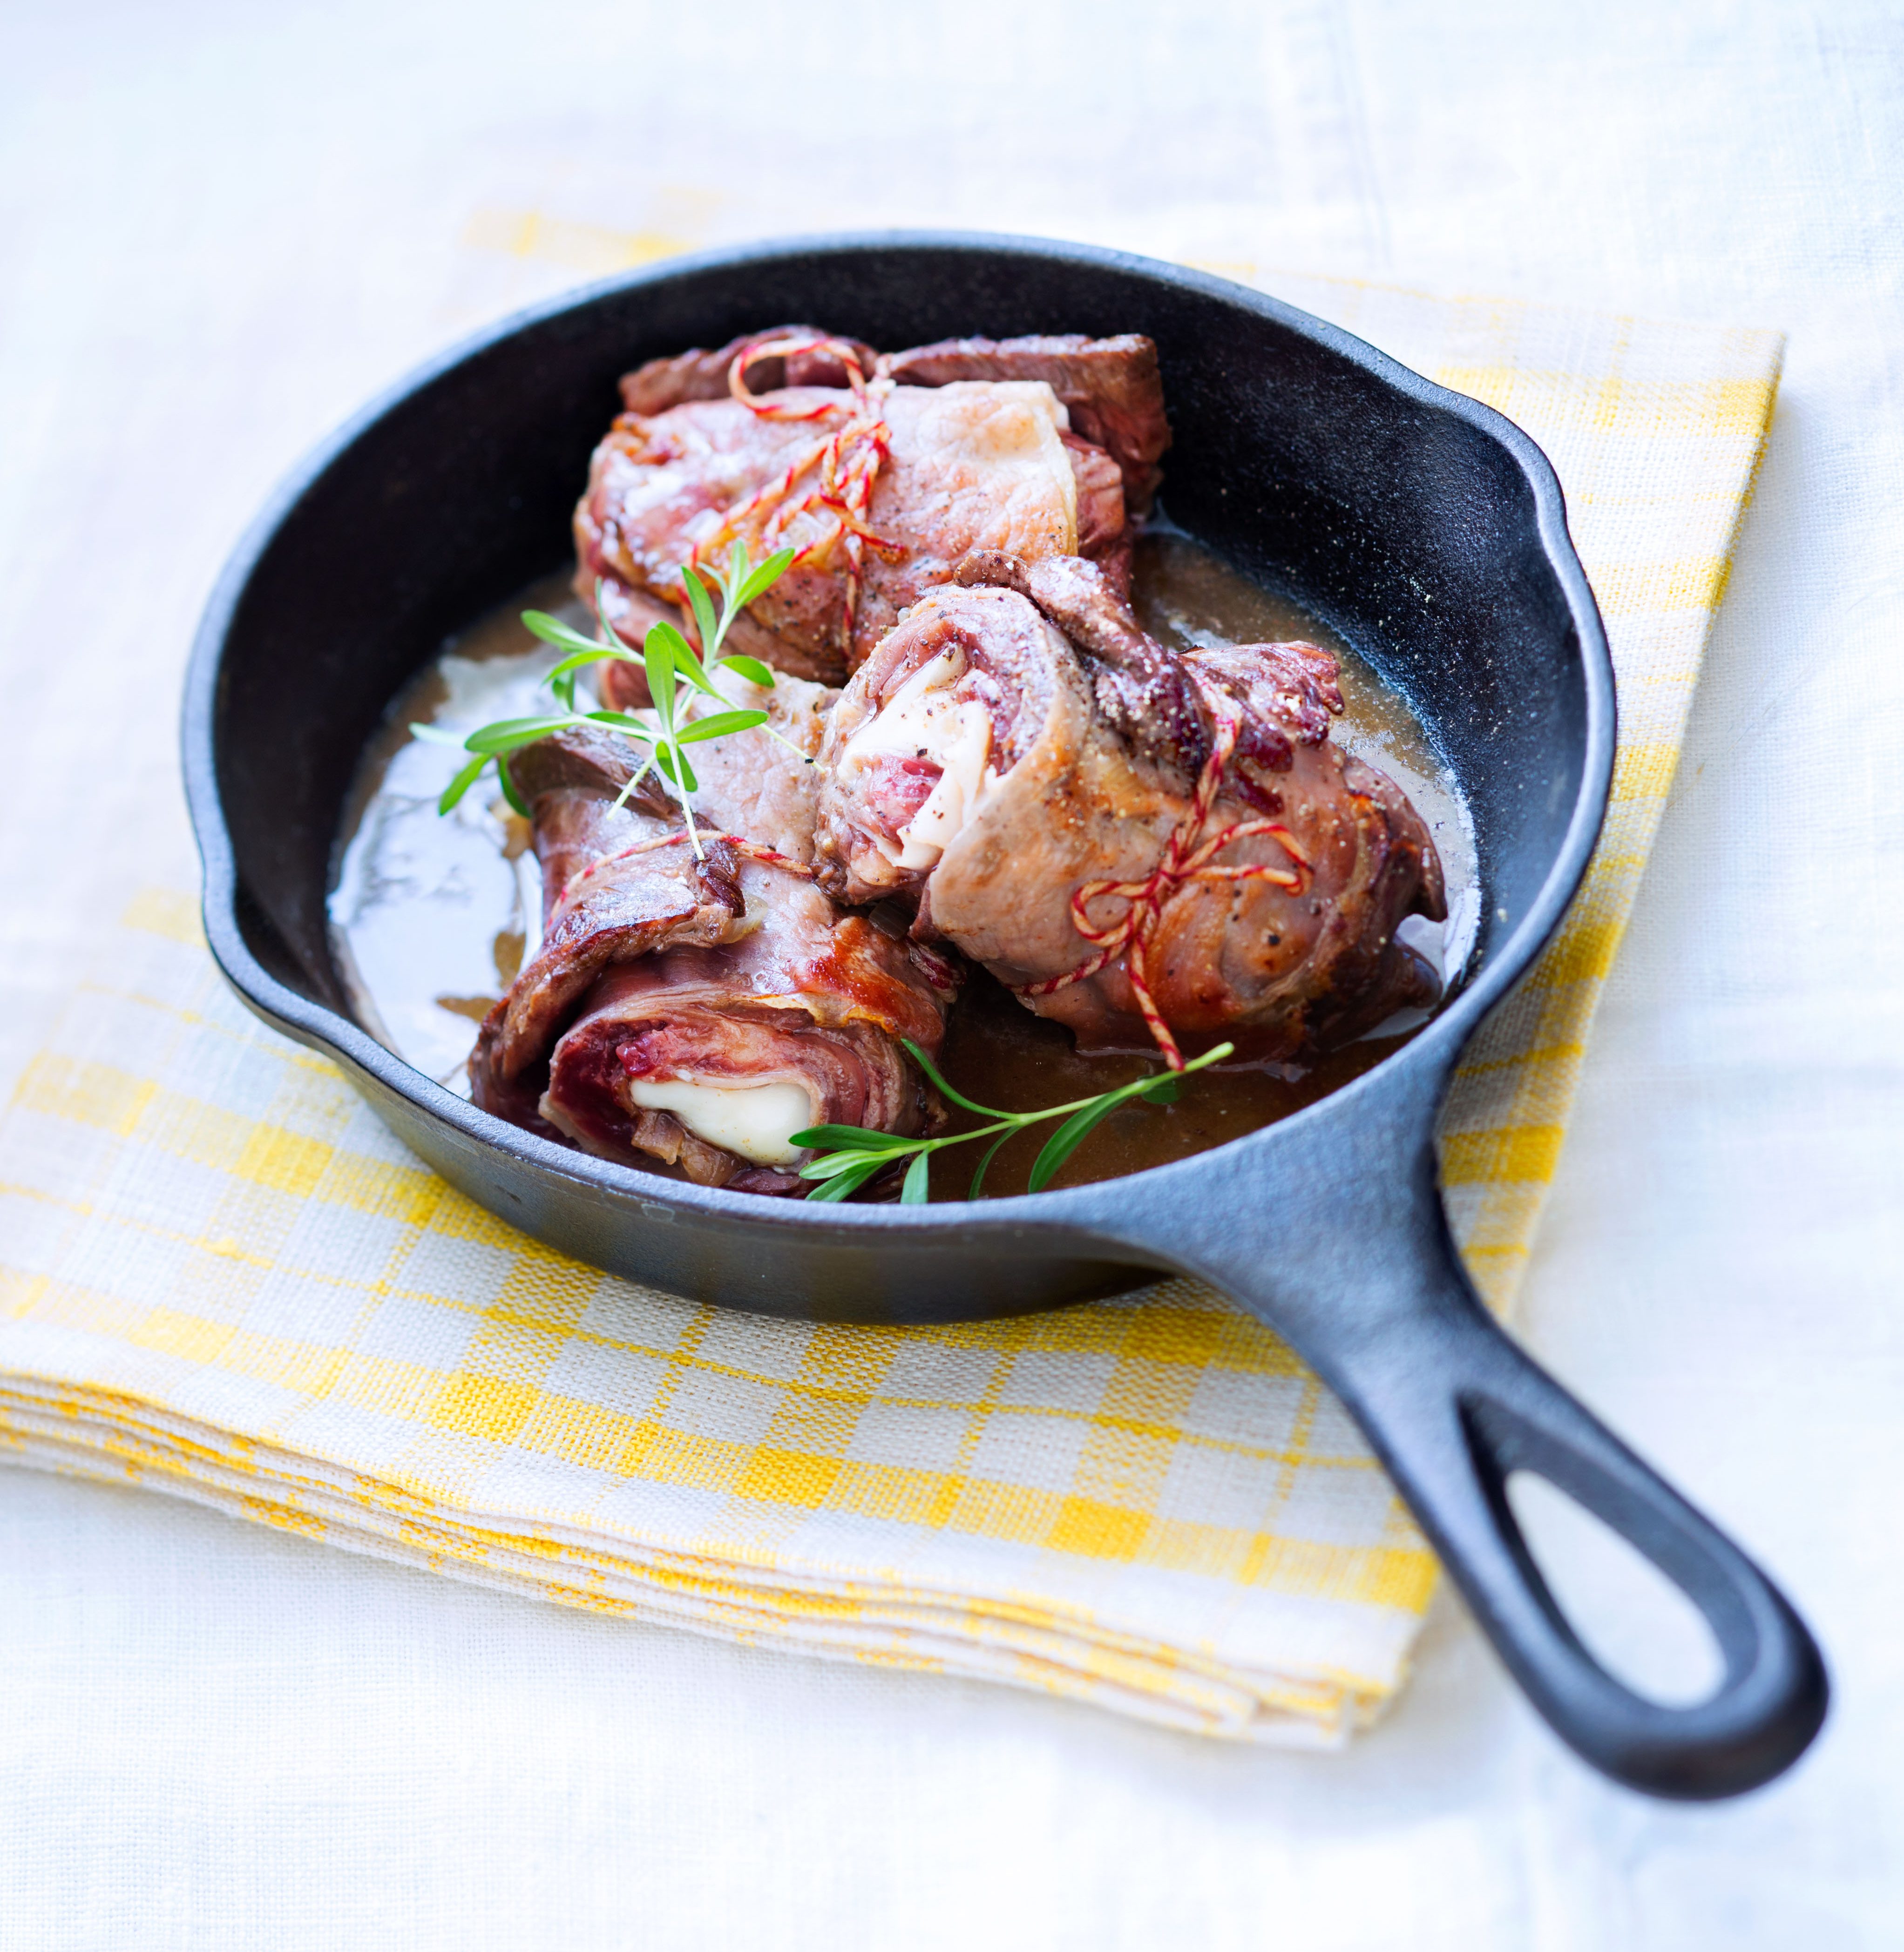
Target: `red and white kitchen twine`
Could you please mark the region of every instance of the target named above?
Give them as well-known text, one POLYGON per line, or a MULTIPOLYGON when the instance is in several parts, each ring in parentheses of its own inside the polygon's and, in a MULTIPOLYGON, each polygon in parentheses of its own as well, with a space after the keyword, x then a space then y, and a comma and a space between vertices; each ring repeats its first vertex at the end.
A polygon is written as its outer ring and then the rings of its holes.
MULTIPOLYGON (((565 884, 555 906, 558 911, 565 909, 581 884, 600 871, 618 862, 653 851, 688 843, 691 837, 685 827, 676 832, 646 840, 600 858, 581 868, 565 884)), ((705 844, 724 844, 747 857, 807 879, 813 878, 814 869, 783 854, 734 834, 712 831, 700 836, 705 844)))
POLYGON ((1215 737, 1191 802, 1173 828, 1157 868, 1141 881, 1089 881, 1075 890, 1069 903, 1073 924, 1080 936, 1098 946, 1098 953, 1078 968, 1057 977, 1015 987, 1022 996, 1050 994, 1094 975, 1123 954, 1126 958, 1126 973, 1140 1011, 1170 1069, 1182 1070, 1184 1056, 1152 995, 1146 964, 1147 952, 1166 905, 1181 885, 1192 880, 1266 880, 1296 891, 1312 863, 1295 838, 1281 823, 1260 818, 1232 824, 1207 839, 1199 839, 1213 808, 1241 728, 1241 715, 1204 689, 1202 694, 1217 724, 1215 737), (1272 836, 1297 866, 1295 872, 1261 865, 1210 865, 1215 856, 1231 843, 1259 834, 1272 836), (1091 923, 1088 906, 1100 898, 1120 899, 1126 904, 1121 919, 1101 929, 1091 923))
POLYGON ((814 421, 844 410, 848 418, 835 430, 802 451, 778 477, 725 514, 713 536, 694 546, 689 562, 694 567, 763 511, 770 510, 760 528, 759 543, 768 552, 801 514, 819 511, 829 524, 825 533, 799 551, 795 565, 822 555, 838 543, 843 546, 847 564, 844 621, 845 642, 850 649, 859 596, 863 552, 869 547, 891 558, 904 554, 904 545, 875 533, 867 521, 867 511, 880 468, 890 455, 891 429, 875 404, 892 383, 883 379, 868 383, 856 349, 837 338, 806 334, 766 339, 744 347, 729 365, 728 383, 732 396, 762 419, 785 421, 814 421), (846 373, 853 403, 849 410, 831 398, 806 407, 760 398, 747 387, 747 371, 760 358, 822 352, 838 360, 846 373), (793 499, 796 483, 817 465, 819 482, 797 499, 793 499))

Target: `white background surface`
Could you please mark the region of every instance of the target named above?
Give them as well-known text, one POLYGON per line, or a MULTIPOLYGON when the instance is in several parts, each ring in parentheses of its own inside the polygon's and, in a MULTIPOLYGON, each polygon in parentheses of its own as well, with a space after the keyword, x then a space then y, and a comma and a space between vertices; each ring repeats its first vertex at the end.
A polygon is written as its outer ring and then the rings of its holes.
POLYGON ((1430 1624, 1414 1687, 1383 1728, 1336 1758, 1235 1751, 982 1686, 824 1666, 506 1601, 118 1491, 0 1474, 0 1947, 1241 1947, 1826 1952, 1904 1943, 1904 1559, 1898 1552, 1904 1212, 1904 12, 1896 5, 1390 4, 897 7, 100 4, 0 5, 0 714, 10 774, 0 865, 0 1058, 17 1064, 95 917, 137 882, 189 872, 171 727, 189 631, 219 562, 271 481, 343 414, 460 330, 587 271, 593 227, 709 240, 841 223, 950 222, 1088 236, 1139 248, 1788 330, 1787 383, 1658 850, 1603 1012, 1521 1316, 1545 1359, 1764 1556, 1813 1619, 1834 1666, 1834 1719, 1793 1776, 1738 1805, 1665 1809, 1606 1788, 1555 1747, 1451 1606, 1430 1624), (560 219, 539 257, 483 248, 499 213, 560 219))

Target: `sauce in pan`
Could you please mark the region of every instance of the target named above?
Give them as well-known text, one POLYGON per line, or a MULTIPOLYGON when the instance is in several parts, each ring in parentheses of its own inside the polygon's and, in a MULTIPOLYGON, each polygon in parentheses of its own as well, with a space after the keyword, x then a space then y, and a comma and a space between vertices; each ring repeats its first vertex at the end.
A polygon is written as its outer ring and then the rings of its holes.
MULTIPOLYGON (((467 796, 449 818, 438 816, 435 802, 463 755, 410 737, 413 720, 464 732, 493 720, 549 709, 541 679, 559 655, 531 638, 518 620, 522 608, 540 607, 590 627, 563 574, 541 581, 454 640, 400 697, 368 749, 346 811, 330 909, 334 948, 361 1022, 398 1056, 466 1096, 465 1065, 481 1018, 519 969, 540 893, 526 824, 496 797, 467 796)), ((1401 784, 1431 828, 1446 877, 1450 919, 1442 925, 1410 918, 1403 936, 1451 981, 1465 965, 1478 919, 1473 847, 1467 813, 1411 710, 1338 636, 1288 600, 1254 584, 1189 538, 1166 529, 1138 540, 1135 606, 1146 630, 1173 647, 1306 639, 1339 657, 1345 709, 1334 737, 1401 784)), ((1060 1186, 1116 1176, 1192 1155, 1289 1115, 1355 1078, 1396 1050, 1427 1019, 1419 1010, 1398 1018, 1306 1070, 1282 1064, 1196 1075, 1173 1106, 1129 1105, 1110 1115, 1076 1152, 1053 1183, 1060 1186)), ((1063 1028, 1033 1016, 992 978, 975 969, 954 1011, 941 1068, 955 1087, 980 1103, 1016 1111, 1093 1096, 1157 1068, 1141 1055, 1081 1056, 1063 1028)), ((988 1193, 1019 1193, 1054 1122, 1013 1138, 987 1170, 988 1193)), ((931 1185, 935 1200, 964 1198, 984 1146, 979 1144, 935 1154, 931 1185)), ((979 1122, 955 1109, 954 1131, 979 1122)))

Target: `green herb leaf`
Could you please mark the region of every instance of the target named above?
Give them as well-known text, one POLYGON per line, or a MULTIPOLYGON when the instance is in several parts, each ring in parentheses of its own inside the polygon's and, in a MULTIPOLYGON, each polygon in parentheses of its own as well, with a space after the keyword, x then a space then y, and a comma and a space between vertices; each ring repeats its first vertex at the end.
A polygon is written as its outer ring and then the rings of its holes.
POLYGON ((1173 1102, 1176 1096, 1182 1077, 1220 1060, 1232 1052, 1233 1046, 1226 1042, 1185 1065, 1182 1072, 1165 1072, 1133 1081, 1079 1109, 1054 1133, 1041 1152, 1028 1181, 1028 1192, 1042 1191, 1085 1137, 1110 1113, 1130 1100, 1141 1098, 1154 1102, 1173 1102))
POLYGON ((487 755, 474 759, 457 772, 438 800, 439 815, 446 815, 453 810, 490 762, 487 755))
POLYGON ((928 1203, 929 1198, 929 1152, 922 1149, 915 1156, 904 1177, 900 1196, 900 1204, 928 1203))
POLYGON ((678 789, 683 788, 689 793, 698 790, 698 780, 685 756, 677 744, 671 743, 657 743, 655 755, 656 762, 659 770, 678 789))
POLYGON ((928 1056, 915 1043, 906 1039, 904 1046, 941 1094, 963 1108, 990 1118, 1019 1118, 1029 1115, 1011 1114, 981 1105, 961 1095, 946 1081, 928 1056))
POLYGON ((869 1149, 854 1148, 822 1156, 810 1161, 800 1168, 800 1177, 816 1181, 825 1180, 853 1171, 869 1162, 883 1163, 900 1148, 869 1149))
POLYGON ((678 671, 696 689, 709 696, 719 698, 722 696, 709 677, 699 655, 683 637, 675 653, 678 671))
POLYGON ((562 661, 549 674, 547 681, 552 690, 572 713, 575 709, 576 676, 583 668, 604 661, 614 660, 637 662, 634 655, 623 649, 593 646, 578 652, 562 661))
MULTIPOLYGON (((414 735, 431 743, 458 746, 481 759, 496 758, 504 793, 518 812, 528 812, 501 757, 574 723, 597 722, 653 749, 615 803, 621 806, 652 765, 674 786, 697 856, 702 852, 688 796, 700 785, 682 747, 763 725, 791 750, 759 710, 728 710, 682 724, 681 683, 727 704, 709 674, 714 653, 742 603, 772 584, 793 561, 794 551, 783 549, 757 568, 751 568, 745 546, 737 541, 725 574, 688 564, 680 568, 683 588, 703 644, 698 651, 674 624, 659 620, 649 628, 639 654, 630 646, 609 618, 606 580, 597 577, 593 596, 600 637, 591 640, 552 614, 537 609, 520 613, 531 633, 567 652, 546 680, 565 715, 499 721, 459 738, 434 727, 412 726, 414 735), (576 712, 576 674, 587 667, 610 659, 641 662, 647 677, 653 722, 618 712, 576 712), (714 599, 717 592, 724 602, 717 617, 714 599)), ((724 659, 751 682, 771 687, 773 672, 756 658, 724 659)), ((480 771, 465 767, 442 810, 449 812, 480 771)))
POLYGON ((887 1132, 855 1126, 828 1124, 807 1128, 792 1134, 788 1143, 796 1146, 837 1151, 844 1149, 866 1151, 880 1150, 902 1150, 917 1143, 913 1139, 887 1132))
POLYGON ((685 649, 684 641, 673 626, 658 622, 650 627, 645 640, 644 660, 653 709, 664 730, 672 734, 674 727, 676 695, 675 646, 685 649))
POLYGON ((794 562, 797 550, 790 548, 776 552, 748 574, 736 590, 734 608, 744 608, 778 580, 794 562))
POLYGON ((974 1175, 968 1195, 969 1199, 975 1200, 982 1197, 982 1188, 987 1170, 999 1150, 1022 1128, 1014 1125, 1001 1133, 985 1153, 974 1175))
POLYGON ((606 660, 616 659, 628 662, 638 662, 633 653, 622 648, 593 645, 578 651, 556 666, 548 675, 550 683, 587 666, 606 660))
POLYGON ((424 742, 465 750, 465 735, 430 724, 412 722, 408 728, 414 738, 424 742))
POLYGON ((506 759, 499 756, 496 759, 498 777, 505 799, 514 812, 525 818, 531 818, 531 809, 523 798, 514 782, 506 759))
POLYGON ((843 1200, 858 1189, 888 1162, 882 1157, 865 1161, 816 1187, 806 1197, 810 1201, 824 1202, 843 1200))
POLYGON ((465 749, 488 755, 503 754, 533 743, 573 723, 571 715, 496 721, 471 734, 463 742, 465 749))
POLYGON ((763 710, 736 710, 710 715, 693 721, 679 734, 678 743, 683 744, 714 739, 759 726, 766 721, 769 715, 763 710))
POLYGON ((603 709, 582 715, 587 721, 609 726, 630 737, 653 743, 659 736, 654 728, 640 719, 628 713, 603 709))
POLYGON ((691 565, 682 565, 681 577, 691 608, 697 625, 703 656, 707 655, 718 634, 718 622, 712 600, 701 571, 691 565))
POLYGON ((763 688, 772 688, 775 683, 775 674, 771 668, 754 658, 741 654, 729 654, 719 660, 721 665, 733 669, 752 684, 763 688))
POLYGON ((556 617, 537 609, 521 612, 521 621, 533 635, 547 643, 573 651, 592 651, 600 654, 615 655, 612 649, 599 641, 588 638, 556 617))
POLYGON ((1028 1191, 1034 1193, 1042 1190, 1091 1130, 1133 1093, 1121 1092, 1108 1094, 1071 1115, 1046 1143, 1034 1164, 1028 1183, 1028 1191))

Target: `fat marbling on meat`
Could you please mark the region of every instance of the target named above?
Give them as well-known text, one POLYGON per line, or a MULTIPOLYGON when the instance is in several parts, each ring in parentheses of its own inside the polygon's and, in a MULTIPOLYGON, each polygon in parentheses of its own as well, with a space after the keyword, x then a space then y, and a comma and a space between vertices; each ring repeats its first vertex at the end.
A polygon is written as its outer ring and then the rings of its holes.
POLYGON ((1425 824, 1394 783, 1336 745, 1329 728, 1342 706, 1334 658, 1311 645, 1250 645, 1173 655, 1143 635, 1084 564, 1022 565, 982 558, 965 567, 965 582, 929 591, 857 672, 835 709, 825 745, 817 846, 822 883, 844 901, 913 900, 919 934, 950 943, 1011 987, 1032 1009, 1069 1025, 1085 1050, 1234 1040, 1243 1060, 1304 1060, 1435 994, 1435 978, 1395 934, 1406 915, 1443 913, 1439 865, 1425 824), (1154 895, 1154 916, 1135 939, 1116 937, 1154 895))

